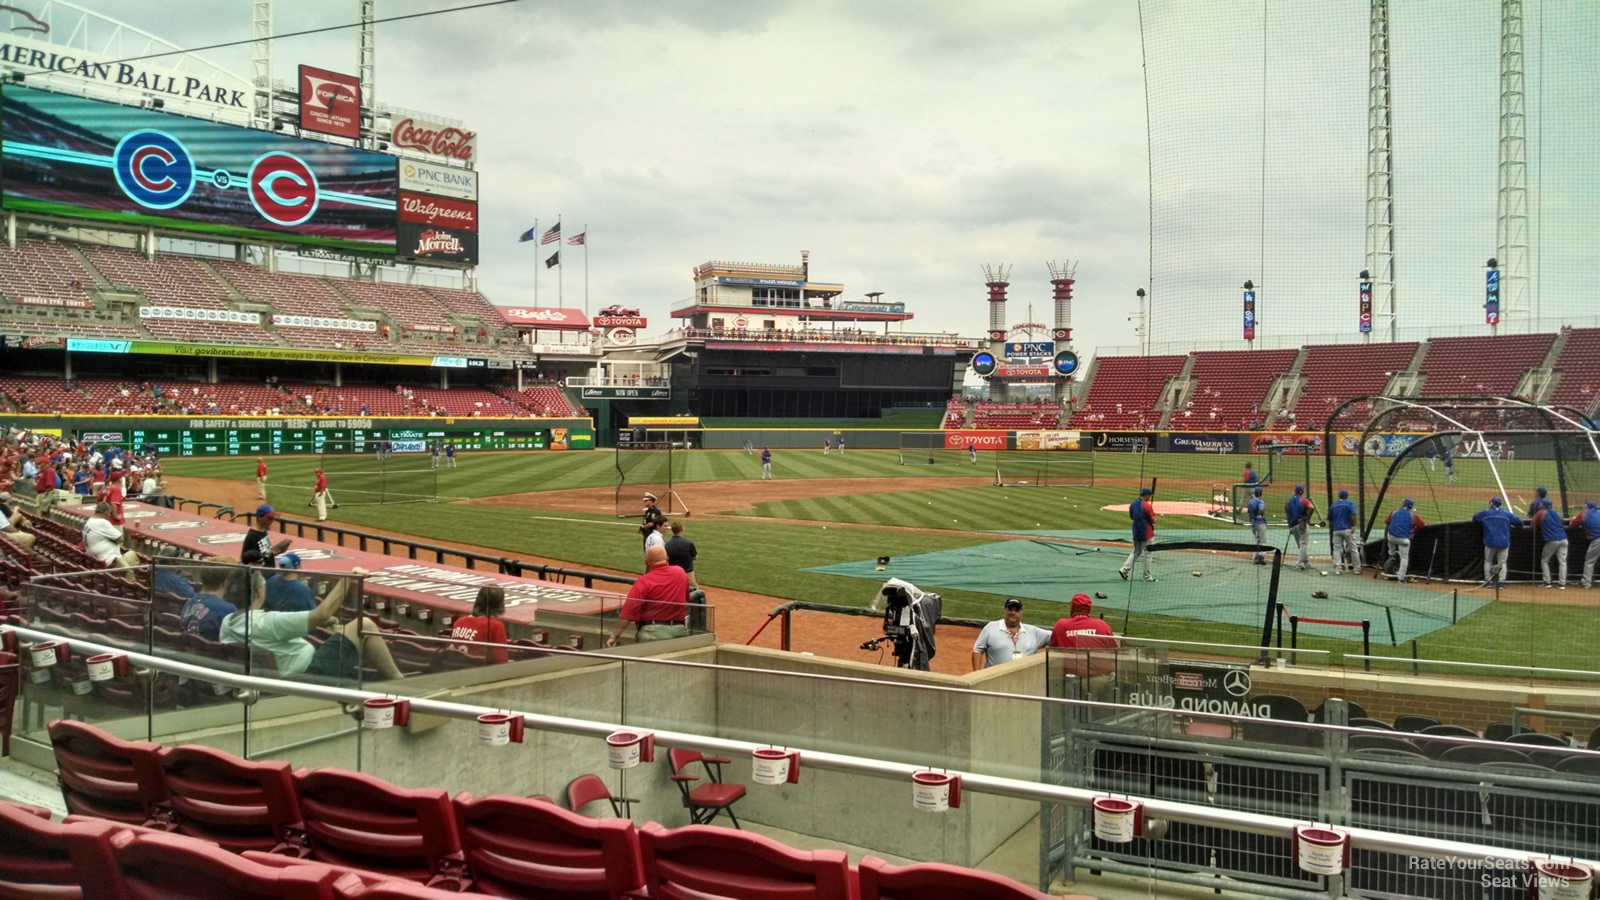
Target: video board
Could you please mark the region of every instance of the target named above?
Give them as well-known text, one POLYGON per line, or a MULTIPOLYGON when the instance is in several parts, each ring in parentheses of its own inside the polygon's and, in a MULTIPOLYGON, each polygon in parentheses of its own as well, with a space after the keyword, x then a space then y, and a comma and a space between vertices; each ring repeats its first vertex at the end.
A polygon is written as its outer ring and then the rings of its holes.
POLYGON ((393 255, 396 240, 397 160, 390 155, 8 84, 0 92, 0 135, 3 139, 3 170, 0 174, 0 205, 3 209, 209 234, 222 239, 271 241, 393 255))
MULTIPOLYGON (((337 453, 375 453, 379 441, 393 440, 396 453, 426 453, 431 442, 453 443, 460 450, 544 450, 550 445, 550 428, 490 428, 486 427, 426 430, 411 428, 382 429, 300 428, 135 429, 128 432, 126 446, 133 448, 155 448, 164 456, 250 456, 337 453)), ((120 439, 107 441, 121 444, 120 439)))

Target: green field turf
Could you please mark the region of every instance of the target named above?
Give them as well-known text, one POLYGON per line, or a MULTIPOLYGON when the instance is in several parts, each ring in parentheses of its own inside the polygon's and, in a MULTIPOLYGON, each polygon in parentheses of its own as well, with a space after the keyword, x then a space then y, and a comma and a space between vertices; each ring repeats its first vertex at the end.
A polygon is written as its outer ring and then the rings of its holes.
MULTIPOLYGON (((1211 484, 1236 481, 1243 458, 1172 454, 1098 454, 1093 488, 1024 488, 964 487, 769 502, 742 515, 688 520, 688 533, 701 549, 700 583, 790 599, 849 605, 865 605, 873 591, 866 581, 805 570, 823 566, 992 543, 1000 537, 956 532, 1104 529, 1118 534, 1127 528, 1126 506, 1138 484, 1161 478, 1160 499, 1208 499, 1211 484), (950 531, 943 535, 869 526, 909 526, 950 531), (805 520, 816 524, 770 521, 766 519, 805 520), (1115 478, 1127 486, 1105 486, 1115 478)), ((329 513, 337 521, 599 567, 638 571, 638 537, 631 520, 618 521, 609 505, 589 513, 519 508, 450 501, 571 488, 612 488, 617 478, 613 451, 462 454, 459 468, 438 470, 439 504, 342 508, 329 513)), ((1592 643, 1585 628, 1571 628, 1572 608, 1493 603, 1457 624, 1419 639, 1422 657, 1587 668, 1592 643)), ((896 451, 851 451, 843 458, 814 451, 775 452, 774 475, 780 479, 973 477, 994 471, 981 453, 979 465, 901 466, 896 451)), ((1425 463, 1407 468, 1400 489, 1415 497, 1425 517, 1464 517, 1482 506, 1492 482, 1482 461, 1458 462, 1458 497, 1437 498, 1430 492, 1444 474, 1427 472, 1425 463)), ((694 482, 756 480, 760 461, 740 451, 700 451, 675 454, 676 487, 694 508, 694 482)), ((1148 637, 1255 644, 1260 628, 1151 615, 1134 615, 1129 631, 1148 637)), ((269 459, 272 501, 290 515, 304 514, 314 470, 320 463, 337 472, 335 457, 269 459)), ((163 465, 169 475, 250 480, 254 474, 254 459, 168 459, 163 465)), ((997 594, 943 589, 947 615, 985 619, 997 616, 997 594)), ((1161 523, 1165 528, 1202 530, 1234 527, 1194 516, 1167 516, 1161 523)), ((1525 485, 1554 479, 1546 464, 1517 462, 1514 472, 1525 485)), ((1288 494, 1288 485, 1305 477, 1305 464, 1297 459, 1285 483, 1267 490, 1276 512, 1288 494)), ((1280 598, 1304 603, 1308 588, 1287 575, 1280 598)), ((1310 637, 1301 645, 1351 652, 1350 642, 1310 637)), ((1321 458, 1313 460, 1310 494, 1322 503, 1321 458)), ((1375 629, 1374 654, 1410 655, 1410 646, 1382 647, 1375 629)), ((1058 612, 1030 605, 1030 621, 1048 624, 1058 612)), ((1354 480, 1353 460, 1339 459, 1335 479, 1354 480)), ((426 456, 398 458, 395 466, 427 467, 426 456)), ((1063 586, 1061 602, 1074 592, 1063 586)))

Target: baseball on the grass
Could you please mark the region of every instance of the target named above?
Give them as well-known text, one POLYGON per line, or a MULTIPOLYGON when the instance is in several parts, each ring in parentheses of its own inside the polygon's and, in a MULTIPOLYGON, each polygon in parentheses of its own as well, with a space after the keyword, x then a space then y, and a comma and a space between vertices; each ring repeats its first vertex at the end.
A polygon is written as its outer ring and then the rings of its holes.
POLYGON ((1325 577, 1329 575, 1329 572, 1325 570, 1321 570, 1323 571, 1320 571, 1320 575, 1325 577))
POLYGON ((1204 573, 1201 571, 1193 571, 1191 574, 1195 577, 1201 577, 1204 573))

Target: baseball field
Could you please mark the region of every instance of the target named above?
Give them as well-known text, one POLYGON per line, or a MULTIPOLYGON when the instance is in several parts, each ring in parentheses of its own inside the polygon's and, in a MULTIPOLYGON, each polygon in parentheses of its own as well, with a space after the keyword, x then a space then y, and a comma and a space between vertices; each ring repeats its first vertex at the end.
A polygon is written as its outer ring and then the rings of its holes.
MULTIPOLYGON (((1249 541, 1247 529, 1206 515, 1218 487, 1238 480, 1245 458, 1195 454, 1096 453, 1092 486, 995 486, 992 455, 942 454, 935 465, 903 465, 896 451, 856 450, 824 456, 819 450, 774 452, 773 480, 761 481, 759 457, 736 450, 674 451, 671 463, 673 488, 692 514, 682 520, 699 550, 698 577, 715 607, 718 639, 743 643, 769 607, 790 599, 863 607, 884 577, 873 564, 878 556, 892 557, 887 571, 942 594, 947 617, 996 619, 1006 595, 1026 598, 1026 621, 1049 628, 1074 592, 1104 593, 1096 608, 1120 632, 1151 638, 1258 644, 1270 567, 1251 566, 1248 554, 1205 550, 1157 554, 1154 583, 1120 580, 1117 570, 1128 552, 1128 502, 1156 479, 1159 540, 1249 541)), ((333 522, 587 568, 636 573, 642 568, 636 519, 616 515, 640 508, 633 478, 618 491, 618 453, 463 453, 456 467, 437 471, 437 502, 393 505, 342 505, 328 514, 333 522)), ((1270 542, 1287 549, 1278 600, 1298 617, 1371 621, 1373 654, 1516 665, 1589 668, 1589 627, 1573 627, 1572 613, 1594 606, 1595 592, 1514 587, 1496 595, 1471 585, 1431 583, 1402 586, 1369 576, 1329 576, 1326 530, 1313 529, 1311 570, 1295 572, 1287 529, 1273 527, 1270 542)), ((1482 461, 1461 460, 1452 486, 1425 464, 1412 465, 1396 482, 1429 521, 1468 517, 1483 506, 1494 481, 1482 461)), ((254 459, 168 459, 169 493, 254 509, 254 459)), ((314 468, 335 457, 271 457, 268 499, 285 514, 306 519, 314 468)), ((1276 522, 1294 483, 1306 481, 1311 498, 1323 506, 1323 460, 1283 459, 1266 496, 1276 522)), ((1359 628, 1303 627, 1300 646, 1360 653, 1359 628)), ((1521 461, 1500 470, 1515 503, 1543 478, 1545 462, 1521 461)), ((390 480, 408 477, 434 484, 426 455, 392 459, 390 480)), ((873 621, 853 618, 832 640, 857 643, 874 634, 873 621)), ((1337 459, 1335 485, 1355 487, 1353 462, 1337 459)), ((948 666, 964 660, 967 647, 940 653, 948 666)), ((805 648, 804 621, 797 626, 796 648, 805 648)), ((341 480, 333 474, 329 488, 339 500, 341 480)))

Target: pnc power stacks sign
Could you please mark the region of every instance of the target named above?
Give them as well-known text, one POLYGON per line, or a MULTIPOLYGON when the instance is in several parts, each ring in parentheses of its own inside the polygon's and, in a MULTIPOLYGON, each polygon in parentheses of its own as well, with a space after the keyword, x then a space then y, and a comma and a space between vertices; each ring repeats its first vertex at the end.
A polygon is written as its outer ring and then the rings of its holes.
POLYGON ((361 90, 359 81, 356 77, 301 64, 299 68, 299 104, 300 126, 302 130, 354 140, 360 137, 361 90))

